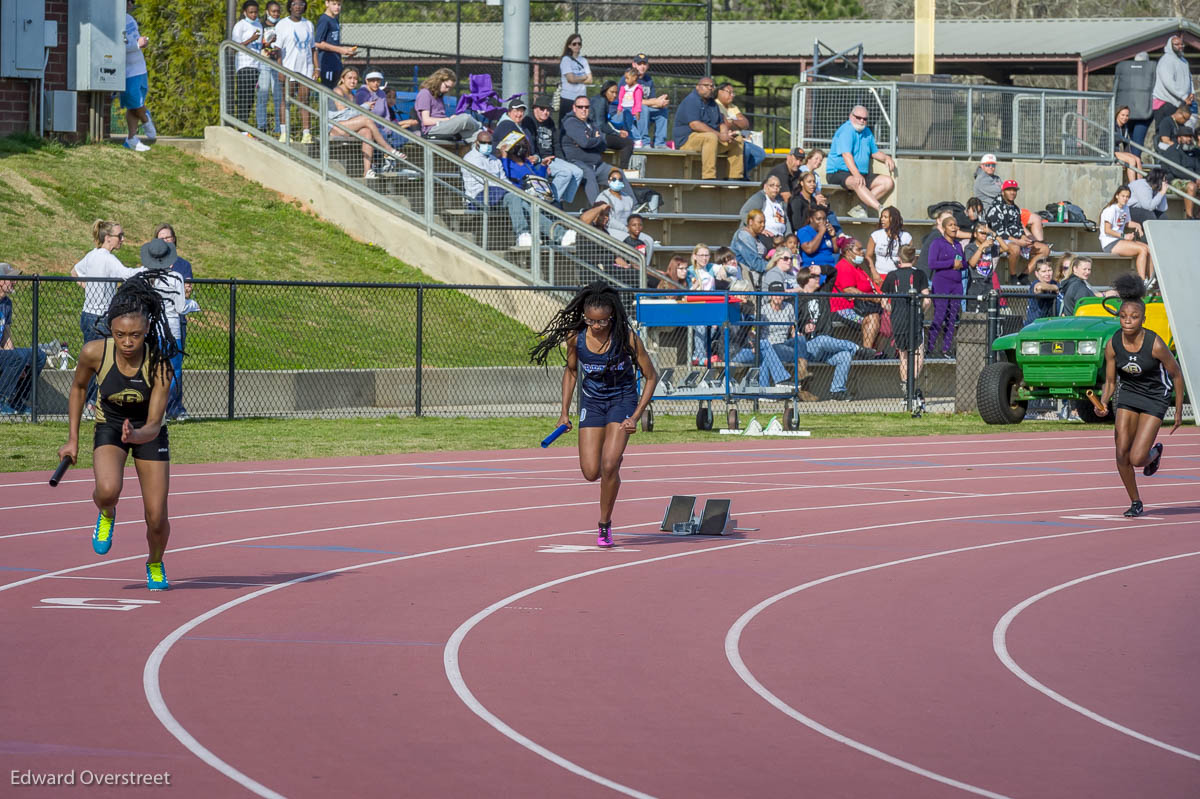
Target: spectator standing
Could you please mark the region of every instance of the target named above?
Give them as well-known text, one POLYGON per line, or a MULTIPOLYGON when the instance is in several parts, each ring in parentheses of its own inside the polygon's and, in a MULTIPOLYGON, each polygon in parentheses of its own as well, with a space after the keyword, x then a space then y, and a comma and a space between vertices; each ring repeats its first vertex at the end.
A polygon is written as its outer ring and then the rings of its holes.
POLYGON ((1155 80, 1152 96, 1153 117, 1157 126, 1160 120, 1170 115, 1178 108, 1190 106, 1194 99, 1193 86, 1189 64, 1183 56, 1184 44, 1181 34, 1174 34, 1167 41, 1155 69, 1155 80))
MULTIPOLYGON (((952 214, 943 217, 940 223, 941 237, 930 241, 928 263, 933 275, 931 286, 933 295, 963 295, 962 272, 966 261, 961 241, 957 237, 957 225, 952 214)), ((932 358, 938 351, 946 358, 950 358, 961 301, 956 299, 934 297, 934 316, 930 328, 927 350, 932 358)))
POLYGON ((629 131, 621 128, 614 124, 612 115, 617 105, 617 84, 613 81, 607 81, 602 85, 601 92, 590 100, 591 121, 594 126, 604 134, 606 148, 616 150, 618 163, 622 170, 627 170, 634 147, 634 141, 630 136, 629 131))
MULTIPOLYGON (((172 225, 168 223, 160 223, 155 230, 155 238, 165 241, 176 248, 176 258, 169 268, 174 272, 179 274, 182 280, 185 300, 185 309, 178 314, 178 332, 176 336, 180 353, 186 352, 187 325, 187 314, 199 308, 192 300, 194 271, 191 263, 178 255, 178 246, 176 234, 172 225)), ((177 364, 172 360, 174 372, 169 392, 166 414, 169 420, 185 420, 189 417, 182 400, 182 353, 177 364)))
POLYGON ((765 218, 765 232, 772 236, 779 236, 786 235, 789 230, 788 218, 786 208, 781 196, 781 184, 779 178, 773 174, 769 174, 767 178, 763 181, 761 190, 753 194, 743 205, 739 211, 739 216, 743 218, 752 210, 761 210, 765 218))
POLYGON ((457 136, 468 138, 480 128, 480 124, 468 113, 460 113, 451 117, 447 116, 444 98, 456 85, 458 76, 449 68, 440 68, 432 73, 421 85, 414 103, 414 113, 419 121, 422 136, 452 137, 457 136))
POLYGON ((997 269, 1002 250, 996 241, 995 234, 980 224, 973 233, 973 240, 965 246, 964 253, 967 264, 967 285, 965 290, 967 298, 967 311, 972 312, 982 312, 987 310, 988 304, 986 297, 993 289, 999 292, 1000 286, 997 269))
POLYGON ((1047 259, 1041 259, 1036 264, 1031 282, 1026 315, 1024 324, 1028 325, 1038 319, 1057 315, 1057 311, 1059 299, 1059 286, 1053 278, 1053 267, 1047 259))
POLYGON ((342 5, 341 0, 327 0, 324 13, 318 18, 314 34, 316 62, 320 82, 330 88, 334 88, 340 79, 343 67, 342 56, 354 56, 357 51, 357 46, 342 46, 340 37, 341 33, 339 17, 342 5))
MULTIPOLYGON (((850 112, 849 119, 839 127, 832 140, 826 177, 830 183, 841 186, 856 195, 863 206, 879 211, 881 207, 881 201, 894 187, 894 180, 888 175, 873 174, 870 170, 872 161, 878 161, 884 164, 890 172, 895 170, 895 163, 891 156, 878 150, 874 135, 868 125, 868 112, 864 106, 856 105, 850 112)), ((851 210, 851 216, 863 218, 867 215, 860 205, 851 210)))
POLYGON ((1135 240, 1135 236, 1142 231, 1141 224, 1131 221, 1127 206, 1130 196, 1129 186, 1122 185, 1117 189, 1109 203, 1100 214, 1099 240, 1103 251, 1134 258, 1136 270, 1139 276, 1148 281, 1153 274, 1153 266, 1150 261, 1149 246, 1143 242, 1135 240))
POLYGON ((795 232, 799 242, 802 267, 818 273, 824 277, 830 277, 836 273, 835 267, 838 257, 834 236, 836 232, 828 221, 825 209, 821 206, 812 206, 806 224, 795 232))
POLYGON ((148 71, 142 51, 148 44, 148 39, 140 34, 136 20, 132 15, 134 8, 134 0, 126 0, 126 11, 124 35, 125 53, 125 88, 120 96, 129 134, 122 144, 126 149, 142 152, 151 149, 138 138, 137 131, 141 124, 147 124, 147 135, 151 135, 150 122, 146 102, 148 91, 148 71))
POLYGON ((785 205, 789 204, 798 187, 804 161, 804 155, 805 151, 801 148, 797 147, 788 152, 783 161, 772 167, 768 174, 777 178, 781 185, 780 196, 785 205))
POLYGON ((46 362, 46 356, 40 349, 26 348, 15 348, 13 340, 13 307, 11 296, 15 286, 12 277, 22 273, 9 263, 0 263, 0 415, 17 415, 29 413, 27 405, 28 397, 33 384, 46 362), (36 351, 36 364, 32 378, 29 371, 36 351))
POLYGON ((866 263, 864 248, 860 241, 852 239, 843 246, 842 255, 837 264, 833 290, 844 296, 835 296, 830 299, 830 309, 837 315, 850 324, 860 329, 863 347, 874 351, 881 325, 882 303, 869 296, 875 294, 875 287, 865 267, 866 263))
POLYGON ((638 53, 631 64, 638 74, 638 82, 642 88, 644 110, 639 122, 636 137, 646 146, 652 146, 656 148, 666 148, 669 119, 669 98, 667 94, 654 95, 654 81, 648 70, 648 59, 645 53, 638 53))
POLYGON ((722 156, 728 164, 728 179, 735 180, 743 178, 743 149, 741 140, 735 137, 716 104, 714 97, 716 89, 712 76, 705 76, 697 84, 694 90, 686 96, 677 109, 674 122, 673 137, 676 149, 699 152, 701 156, 701 180, 715 180, 717 176, 717 159, 722 156))
POLYGON ((1144 51, 1136 54, 1134 59, 1118 63, 1115 69, 1114 89, 1114 104, 1117 108, 1124 106, 1130 110, 1130 141, 1143 146, 1153 117, 1153 92, 1156 81, 1156 70, 1149 60, 1149 54, 1144 51))
MULTIPOLYGON (((254 103, 259 75, 259 62, 252 57, 238 52, 235 57, 235 116, 249 125, 251 108, 254 103)), ((257 0, 246 0, 242 5, 243 16, 235 25, 231 34, 232 40, 254 52, 261 54, 263 45, 262 40, 264 31, 263 24, 259 20, 259 6, 257 0)))
POLYGON ((503 201, 505 193, 499 182, 508 182, 503 166, 493 151, 492 133, 486 129, 482 129, 464 159, 469 164, 495 177, 498 181, 485 180, 465 169, 461 170, 464 192, 468 201, 468 207, 472 209, 495 205, 503 201))
POLYGON ((591 101, 585 95, 575 99, 571 114, 563 119, 561 141, 564 158, 581 170, 584 190, 589 204, 594 204, 600 192, 600 180, 607 181, 608 164, 603 162, 603 154, 607 146, 605 134, 593 124, 590 113, 591 101))
MULTIPOLYGON (((312 79, 318 79, 315 45, 315 34, 312 22, 302 17, 307 9, 307 0, 288 0, 289 16, 275 25, 276 42, 281 50, 281 64, 286 69, 312 79)), ((301 144, 312 143, 310 128, 310 113, 307 109, 309 92, 306 86, 294 84, 299 102, 302 129, 301 144)), ((285 128, 280 133, 279 141, 288 143, 290 131, 285 128)))
MULTIPOLYGON (((887 274, 883 281, 882 290, 883 294, 904 295, 891 298, 891 323, 894 344, 897 350, 902 395, 907 396, 907 371, 909 351, 915 349, 914 368, 914 382, 920 377, 923 367, 925 349, 924 344, 923 313, 929 306, 930 289, 925 275, 914 267, 917 251, 910 243, 900 248, 897 257, 898 267, 887 274), (920 311, 912 307, 913 302, 920 302, 920 311), (913 292, 922 296, 920 300, 910 297, 913 292)), ((920 402, 924 401, 923 393, 917 388, 914 395, 920 402)))
POLYGON ((735 103, 735 90, 731 83, 725 82, 718 87, 716 98, 717 106, 730 129, 742 142, 743 150, 743 158, 744 176, 749 177, 755 168, 765 160, 766 154, 764 149, 750 140, 748 133, 751 126, 750 121, 735 103))
POLYGON ((559 133, 552 119, 552 97, 543 94, 536 97, 531 114, 523 116, 521 123, 530 141, 531 154, 538 158, 540 163, 547 166, 549 177, 554 188, 557 199, 561 205, 568 205, 573 201, 583 178, 583 169, 563 158, 559 133))
POLYGON ((765 256, 767 248, 760 237, 765 228, 765 216, 761 210, 750 210, 745 219, 745 225, 736 232, 729 247, 736 254, 738 262, 744 269, 747 276, 753 272, 755 280, 760 279, 768 265, 765 256))
POLYGON ((1093 261, 1089 257, 1080 256, 1073 262, 1070 275, 1064 280, 1059 281, 1059 292, 1061 299, 1061 313, 1065 316, 1070 316, 1075 314, 1077 304, 1081 299, 1089 297, 1106 297, 1117 296, 1117 292, 1111 289, 1101 292, 1094 288, 1089 281, 1093 266, 1093 261))
POLYGON ((1115 148, 1114 155, 1118 160, 1127 165, 1125 171, 1125 176, 1127 183, 1139 176, 1135 170, 1142 170, 1142 163, 1141 159, 1131 146, 1132 138, 1132 128, 1129 106, 1119 106, 1116 111, 1114 121, 1114 140, 1115 148))
MULTIPOLYGON (((1019 207, 1015 201, 1020 187, 1016 180, 1003 181, 1001 196, 985 213, 985 220, 988 227, 998 235, 998 239, 1008 252, 1008 267, 1011 275, 1023 274, 1018 272, 1016 266, 1019 257, 1025 257, 1027 262, 1026 273, 1031 272, 1033 263, 1049 254, 1049 247, 1042 241, 1034 237, 1027 231, 1023 222, 1023 214, 1028 213, 1019 207)), ((938 294, 937 281, 933 281, 934 291, 938 294)))
MULTIPOLYGON (((256 86, 256 127, 263 132, 278 135, 283 133, 283 75, 271 64, 258 62, 258 78, 256 86), (267 102, 273 99, 274 127, 268 127, 267 114, 267 102)), ((281 5, 277 0, 270 0, 266 5, 266 14, 261 20, 263 27, 261 42, 261 54, 275 63, 280 63, 281 51, 277 44, 276 27, 280 20, 281 5)))
POLYGON ((1131 195, 1128 206, 1131 220, 1140 223, 1150 219, 1161 219, 1166 217, 1167 209, 1168 180, 1166 172, 1160 167, 1151 167, 1146 175, 1129 183, 1131 195))
POLYGON ((865 253, 872 281, 878 286, 887 274, 897 268, 900 249, 904 246, 912 243, 912 236, 904 228, 904 222, 899 210, 892 205, 881 210, 878 228, 871 234, 868 240, 865 253))
POLYGON ((587 87, 593 79, 587 59, 581 55, 582 39, 578 33, 572 33, 566 41, 560 62, 560 89, 559 120, 563 120, 569 115, 577 98, 586 97, 587 87))

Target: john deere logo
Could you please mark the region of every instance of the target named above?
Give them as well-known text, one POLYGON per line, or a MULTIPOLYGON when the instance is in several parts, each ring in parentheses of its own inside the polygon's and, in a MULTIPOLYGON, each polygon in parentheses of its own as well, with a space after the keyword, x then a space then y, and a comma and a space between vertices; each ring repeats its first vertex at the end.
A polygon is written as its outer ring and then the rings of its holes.
POLYGON ((1062 354, 1064 351, 1064 346, 1062 342, 1053 342, 1053 354, 1062 354))
POLYGON ((142 403, 145 399, 142 393, 132 389, 127 388, 108 398, 110 402, 116 405, 132 405, 142 403))

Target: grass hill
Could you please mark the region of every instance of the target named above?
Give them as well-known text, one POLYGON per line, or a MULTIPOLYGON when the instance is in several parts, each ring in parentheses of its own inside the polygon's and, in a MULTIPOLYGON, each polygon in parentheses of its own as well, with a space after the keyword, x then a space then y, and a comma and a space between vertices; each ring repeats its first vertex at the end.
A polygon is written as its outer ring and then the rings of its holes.
MULTIPOLYGON (((180 254, 193 263, 196 278, 263 280, 436 283, 426 274, 303 210, 296 204, 209 161, 163 144, 142 155, 109 143, 69 146, 25 136, 0 138, 0 220, 7 232, 0 245, 0 261, 11 262, 27 274, 64 275, 92 247, 91 225, 98 218, 120 221, 127 235, 116 256, 129 266, 139 263, 138 250, 160 222, 170 222, 176 229, 180 254)), ((238 293, 239 368, 367 368, 414 365, 416 301, 414 290, 246 288, 238 293)), ((463 292, 428 292, 425 313, 424 362, 430 366, 525 364, 534 332, 463 292)), ((199 285, 197 298, 204 310, 189 327, 189 368, 223 368, 227 365, 228 289, 199 285)), ((45 284, 41 297, 42 339, 70 337, 73 352, 78 350, 78 314, 82 292, 73 284, 45 284)), ((17 319, 28 319, 29 291, 17 291, 17 319)))

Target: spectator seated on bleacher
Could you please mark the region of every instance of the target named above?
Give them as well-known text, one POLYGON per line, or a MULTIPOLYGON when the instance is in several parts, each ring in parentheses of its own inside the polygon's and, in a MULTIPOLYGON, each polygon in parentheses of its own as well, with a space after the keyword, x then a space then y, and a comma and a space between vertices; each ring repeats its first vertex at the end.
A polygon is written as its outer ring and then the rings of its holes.
POLYGON ((602 85, 600 93, 591 98, 591 120, 596 129, 604 133, 606 148, 616 152, 618 165, 624 170, 628 169, 634 146, 634 140, 628 131, 615 124, 612 115, 617 109, 617 98, 618 86, 615 81, 607 81, 602 85))
POLYGON ((643 147, 643 142, 637 137, 640 126, 640 120, 644 112, 643 99, 643 87, 638 81, 638 71, 631 66, 625 73, 617 88, 616 105, 610 104, 609 111, 610 122, 617 128, 626 132, 636 148, 643 147))
POLYGON ((1163 167, 1169 173, 1171 185, 1188 196, 1184 201, 1184 217, 1190 219, 1198 219, 1200 214, 1196 213, 1194 199, 1197 195, 1198 182, 1186 172, 1200 173, 1200 152, 1196 151, 1193 132, 1185 126, 1178 126, 1173 144, 1165 149, 1160 148, 1160 156, 1164 162, 1163 167))
POLYGON ((827 204, 819 198, 817 177, 814 171, 805 171, 800 176, 788 207, 789 221, 793 230, 797 232, 806 225, 812 208, 819 207, 825 210, 827 220, 837 233, 841 233, 841 229, 827 204))
POLYGON ((766 154, 764 149, 749 139, 750 121, 734 102, 735 92, 732 83, 725 82, 718 87, 715 100, 718 108, 733 134, 742 141, 744 176, 748 178, 752 175, 755 168, 765 160, 766 154))
POLYGON ((688 262, 686 258, 680 255, 673 255, 662 273, 664 280, 648 274, 648 284, 650 288, 656 288, 662 290, 683 290, 688 288, 688 262))
MULTIPOLYGON (((1003 187, 1007 182, 1016 185, 1016 181, 1006 181, 997 174, 997 160, 995 154, 985 154, 976 170, 972 191, 973 196, 978 197, 985 209, 990 209, 1002 199, 1003 187)), ((1021 224, 1028 227, 1033 239, 1038 242, 1045 240, 1042 218, 1028 209, 1020 208, 1021 224)))
POLYGON ((797 273, 796 264, 798 260, 797 256, 788 249, 781 247, 774 251, 770 258, 767 269, 763 276, 762 285, 767 287, 778 284, 779 288, 767 290, 797 293, 797 273))
MULTIPOLYGON (((996 241, 994 234, 985 225, 976 225, 972 240, 963 250, 967 266, 967 284, 965 290, 967 298, 966 310, 970 312, 986 312, 988 306, 987 295, 993 290, 1000 291, 998 268, 1002 250, 996 241)), ((1002 297, 999 303, 1004 304, 1002 297)))
POLYGON ((441 68, 432 73, 421 85, 413 106, 414 112, 419 123, 422 136, 428 138, 453 139, 460 138, 469 139, 481 126, 472 115, 464 112, 448 117, 442 97, 451 91, 457 82, 457 77, 453 71, 447 68, 441 68))
MULTIPOLYGON (((762 308, 762 321, 769 323, 761 335, 785 368, 792 368, 797 372, 796 379, 802 382, 808 377, 809 373, 807 361, 803 358, 791 361, 784 361, 781 352, 792 358, 796 358, 796 349, 791 343, 796 334, 796 300, 780 292, 769 296, 762 308)), ((806 390, 800 389, 799 398, 803 401, 818 401, 817 397, 806 390)), ((780 284, 771 283, 767 285, 767 291, 778 292, 786 291, 780 284)))
POLYGON ((1016 202, 1019 186, 1016 180, 1003 181, 1001 195, 985 214, 985 221, 989 228, 996 233, 1008 256, 1008 268, 1010 276, 1028 275, 1036 261, 1047 256, 1050 250, 1047 244, 1026 230, 1026 224, 1034 225, 1033 219, 1040 230, 1041 218, 1020 207, 1016 202), (1023 273, 1017 270, 1017 264, 1020 257, 1026 257, 1027 266, 1023 273))
POLYGON ((865 206, 877 212, 881 207, 881 200, 896 186, 891 175, 871 174, 871 161, 877 161, 885 165, 889 172, 895 170, 895 163, 891 156, 878 150, 875 138, 867 124, 868 112, 864 106, 856 105, 851 109, 848 120, 840 126, 832 139, 826 176, 829 183, 840 186, 856 195, 862 205, 852 208, 851 216, 866 218, 865 206))
POLYGON ((1030 288, 1024 325, 1028 325, 1038 319, 1057 315, 1059 300, 1059 285, 1053 278, 1053 266, 1048 259, 1041 259, 1035 265, 1033 275, 1030 282, 1030 288))
POLYGON ((1163 168, 1156 166, 1148 170, 1145 177, 1140 177, 1128 184, 1131 194, 1128 206, 1131 220, 1140 223, 1153 219, 1161 219, 1166 217, 1167 213, 1168 175, 1163 168))
MULTIPOLYGON (((357 105, 404 128, 418 127, 419 123, 415 120, 398 120, 394 118, 387 94, 387 84, 382 73, 377 71, 368 72, 364 80, 365 85, 358 88, 354 94, 354 99, 357 105)), ((377 124, 380 132, 392 147, 397 147, 403 144, 402 137, 394 132, 377 124)))
POLYGON ((800 291, 797 334, 787 341, 773 347, 783 363, 793 363, 799 357, 809 364, 818 363, 833 364, 834 368, 829 399, 843 401, 850 399, 847 389, 847 381, 853 356, 859 348, 854 342, 833 337, 833 314, 830 309, 828 296, 812 296, 820 286, 820 276, 814 273, 802 271, 797 278, 797 284, 800 291))
POLYGON ((484 128, 478 134, 474 143, 463 159, 468 163, 497 178, 496 182, 486 181, 465 169, 460 170, 468 209, 477 210, 502 203, 505 193, 499 183, 508 182, 502 162, 493 152, 492 133, 484 128))
POLYGON ((745 217, 745 225, 736 232, 729 247, 734 252, 740 265, 745 269, 744 273, 753 280, 758 280, 767 268, 766 253, 770 247, 762 238, 765 227, 765 216, 761 210, 751 210, 745 217))
MULTIPOLYGON (((764 387, 785 383, 791 379, 778 354, 770 343, 766 334, 761 332, 767 328, 752 324, 759 320, 755 313, 755 307, 758 300, 757 296, 732 294, 730 299, 741 301, 741 323, 734 326, 730 332, 730 351, 727 358, 727 365, 755 364, 755 346, 758 345, 759 385, 764 387)), ((753 292, 755 287, 748 281, 739 279, 730 285, 729 292, 753 292)))
POLYGON ((627 218, 627 234, 622 242, 643 254, 644 262, 648 264, 653 253, 653 240, 644 233, 644 219, 640 214, 634 213, 627 218))
MULTIPOLYGON (((958 229, 952 214, 948 213, 940 216, 939 223, 940 236, 929 243, 928 266, 932 274, 931 285, 932 295, 962 295, 964 290, 963 280, 966 261, 962 241, 957 237, 958 229)), ((927 350, 931 358, 941 353, 942 357, 951 358, 961 300, 945 297, 935 298, 933 320, 930 327, 927 350)))
POLYGON ((712 251, 706 244, 700 243, 694 246, 687 270, 688 288, 697 291, 710 291, 714 289, 715 282, 714 273, 714 263, 712 259, 712 251))
POLYGON ((822 282, 835 274, 838 255, 834 229, 827 219, 827 213, 823 206, 814 206, 809 208, 809 213, 805 225, 795 232, 800 245, 801 267, 820 274, 822 282))
MULTIPOLYGON (((615 167, 611 167, 607 177, 607 188, 597 196, 597 201, 607 203, 610 209, 607 233, 623 242, 629 234, 628 223, 637 199, 622 171, 615 167)), ((655 243, 651 237, 639 231, 640 250, 647 253, 647 263, 653 255, 655 243)))
MULTIPOLYGON (((877 290, 867 269, 864 246, 857 239, 851 239, 842 247, 842 256, 837 263, 833 286, 834 291, 845 296, 835 296, 830 299, 830 309, 843 320, 861 331, 861 344, 864 349, 875 351, 881 325, 882 303, 876 296, 877 290)), ((881 354, 873 351, 876 356, 881 354)))
POLYGON ((1116 111, 1114 121, 1114 155, 1118 160, 1127 165, 1125 172, 1126 183, 1136 178, 1142 169, 1142 162, 1140 156, 1133 151, 1132 142, 1133 133, 1129 106, 1119 106, 1116 111))
POLYGON ((777 178, 781 185, 780 196, 782 201, 785 205, 789 204, 797 188, 804 161, 804 149, 797 147, 788 152, 783 160, 772 167, 768 174, 777 178))
POLYGON ((960 232, 960 238, 965 238, 973 236, 977 226, 982 223, 985 210, 983 202, 977 197, 972 196, 966 203, 964 210, 960 211, 956 210, 953 213, 960 232))
POLYGON ((713 180, 717 178, 717 157, 725 158, 728 166, 728 179, 739 180, 744 176, 742 140, 736 137, 723 117, 714 99, 716 88, 712 76, 706 76, 700 80, 693 91, 686 96, 677 109, 673 129, 673 138, 676 149, 699 152, 701 159, 701 180, 713 180))
POLYGON ((334 91, 339 99, 330 99, 330 112, 328 117, 330 137, 349 136, 356 132, 369 141, 362 142, 363 174, 364 179, 374 179, 378 176, 372 167, 374 148, 370 142, 374 142, 389 159, 388 164, 392 166, 406 158, 385 139, 379 126, 362 114, 355 102, 354 93, 358 86, 358 71, 353 68, 342 69, 334 91))
POLYGON ((1131 220, 1127 206, 1130 196, 1130 187, 1122 185, 1118 188, 1110 202, 1100 214, 1099 238, 1103 251, 1134 258, 1138 275, 1148 281, 1153 275, 1154 270, 1150 257, 1149 245, 1142 241, 1137 241, 1136 237, 1143 232, 1140 224, 1131 220))
MULTIPOLYGON (((829 208, 828 198, 822 193, 822 184, 818 173, 825 159, 825 152, 819 148, 813 148, 807 155, 800 170, 801 175, 812 172, 814 183, 811 199, 815 199, 816 204, 829 208)), ((827 213, 829 223, 841 234, 842 227, 835 213, 830 208, 827 213)))
POLYGON ((763 212, 765 220, 765 232, 772 236, 779 236, 786 235, 789 231, 789 226, 786 205, 781 196, 782 185, 779 178, 771 173, 762 183, 762 188, 750 196, 739 211, 739 217, 745 219, 751 210, 759 210, 763 212))
MULTIPOLYGON (((542 94, 535 98, 532 113, 510 109, 508 117, 520 124, 530 142, 531 155, 548 168, 548 173, 559 203, 564 206, 573 202, 583 177, 583 172, 581 168, 563 158, 559 133, 553 121, 552 108, 553 100, 551 96, 542 94)), ((506 121, 502 118, 497 127, 498 132, 506 121)))
POLYGON ((1059 282, 1059 293, 1061 300, 1061 315, 1066 316, 1074 315, 1076 306, 1080 299, 1091 297, 1106 297, 1117 296, 1117 291, 1109 289, 1102 292, 1093 287, 1089 281, 1093 265, 1092 260, 1084 255, 1074 259, 1071 269, 1071 273, 1066 279, 1059 282))
POLYGON ((732 249, 725 247, 719 247, 712 253, 712 271, 714 282, 714 289, 719 290, 728 290, 733 283, 747 276, 740 263, 736 254, 732 249))
MULTIPOLYGON (((521 193, 511 192, 504 195, 503 202, 509 214, 516 238, 516 246, 520 248, 532 247, 532 241, 530 217, 531 205, 522 195, 530 195, 549 203, 554 201, 553 191, 549 181, 546 168, 539 163, 530 162, 528 142, 521 130, 512 130, 496 147, 504 156, 501 162, 504 174, 513 185, 521 189, 521 193)), ((572 247, 576 240, 576 233, 557 224, 553 224, 550 218, 542 217, 541 231, 551 243, 566 247, 572 247)))
POLYGON ((658 148, 666 148, 669 122, 669 96, 664 93, 656 96, 653 78, 648 74, 648 59, 645 53, 639 53, 633 58, 632 67, 638 72, 638 82, 642 88, 643 115, 639 117, 636 139, 642 141, 643 145, 658 148))
POLYGON ((903 216, 895 206, 888 206, 881 211, 878 228, 872 232, 868 240, 865 253, 870 276, 873 283, 878 286, 887 274, 898 267, 899 252, 902 247, 912 243, 912 236, 904 228, 903 216))
POLYGON ((580 168, 585 195, 589 203, 594 205, 600 192, 600 181, 607 181, 609 166, 602 158, 607 146, 605 134, 593 122, 590 115, 591 101, 585 95, 575 99, 571 114, 563 118, 561 144, 565 159, 580 168))

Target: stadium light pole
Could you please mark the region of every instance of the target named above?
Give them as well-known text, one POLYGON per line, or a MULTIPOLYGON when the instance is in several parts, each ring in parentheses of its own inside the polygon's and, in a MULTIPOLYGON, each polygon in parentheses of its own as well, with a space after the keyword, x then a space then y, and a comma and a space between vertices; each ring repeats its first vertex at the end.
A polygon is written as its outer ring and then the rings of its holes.
POLYGON ((914 7, 914 48, 913 71, 915 75, 932 75, 934 71, 934 25, 936 12, 934 0, 915 0, 914 7))
POLYGON ((502 88, 504 98, 518 93, 524 97, 529 91, 528 63, 530 56, 530 0, 503 0, 503 45, 502 88))

